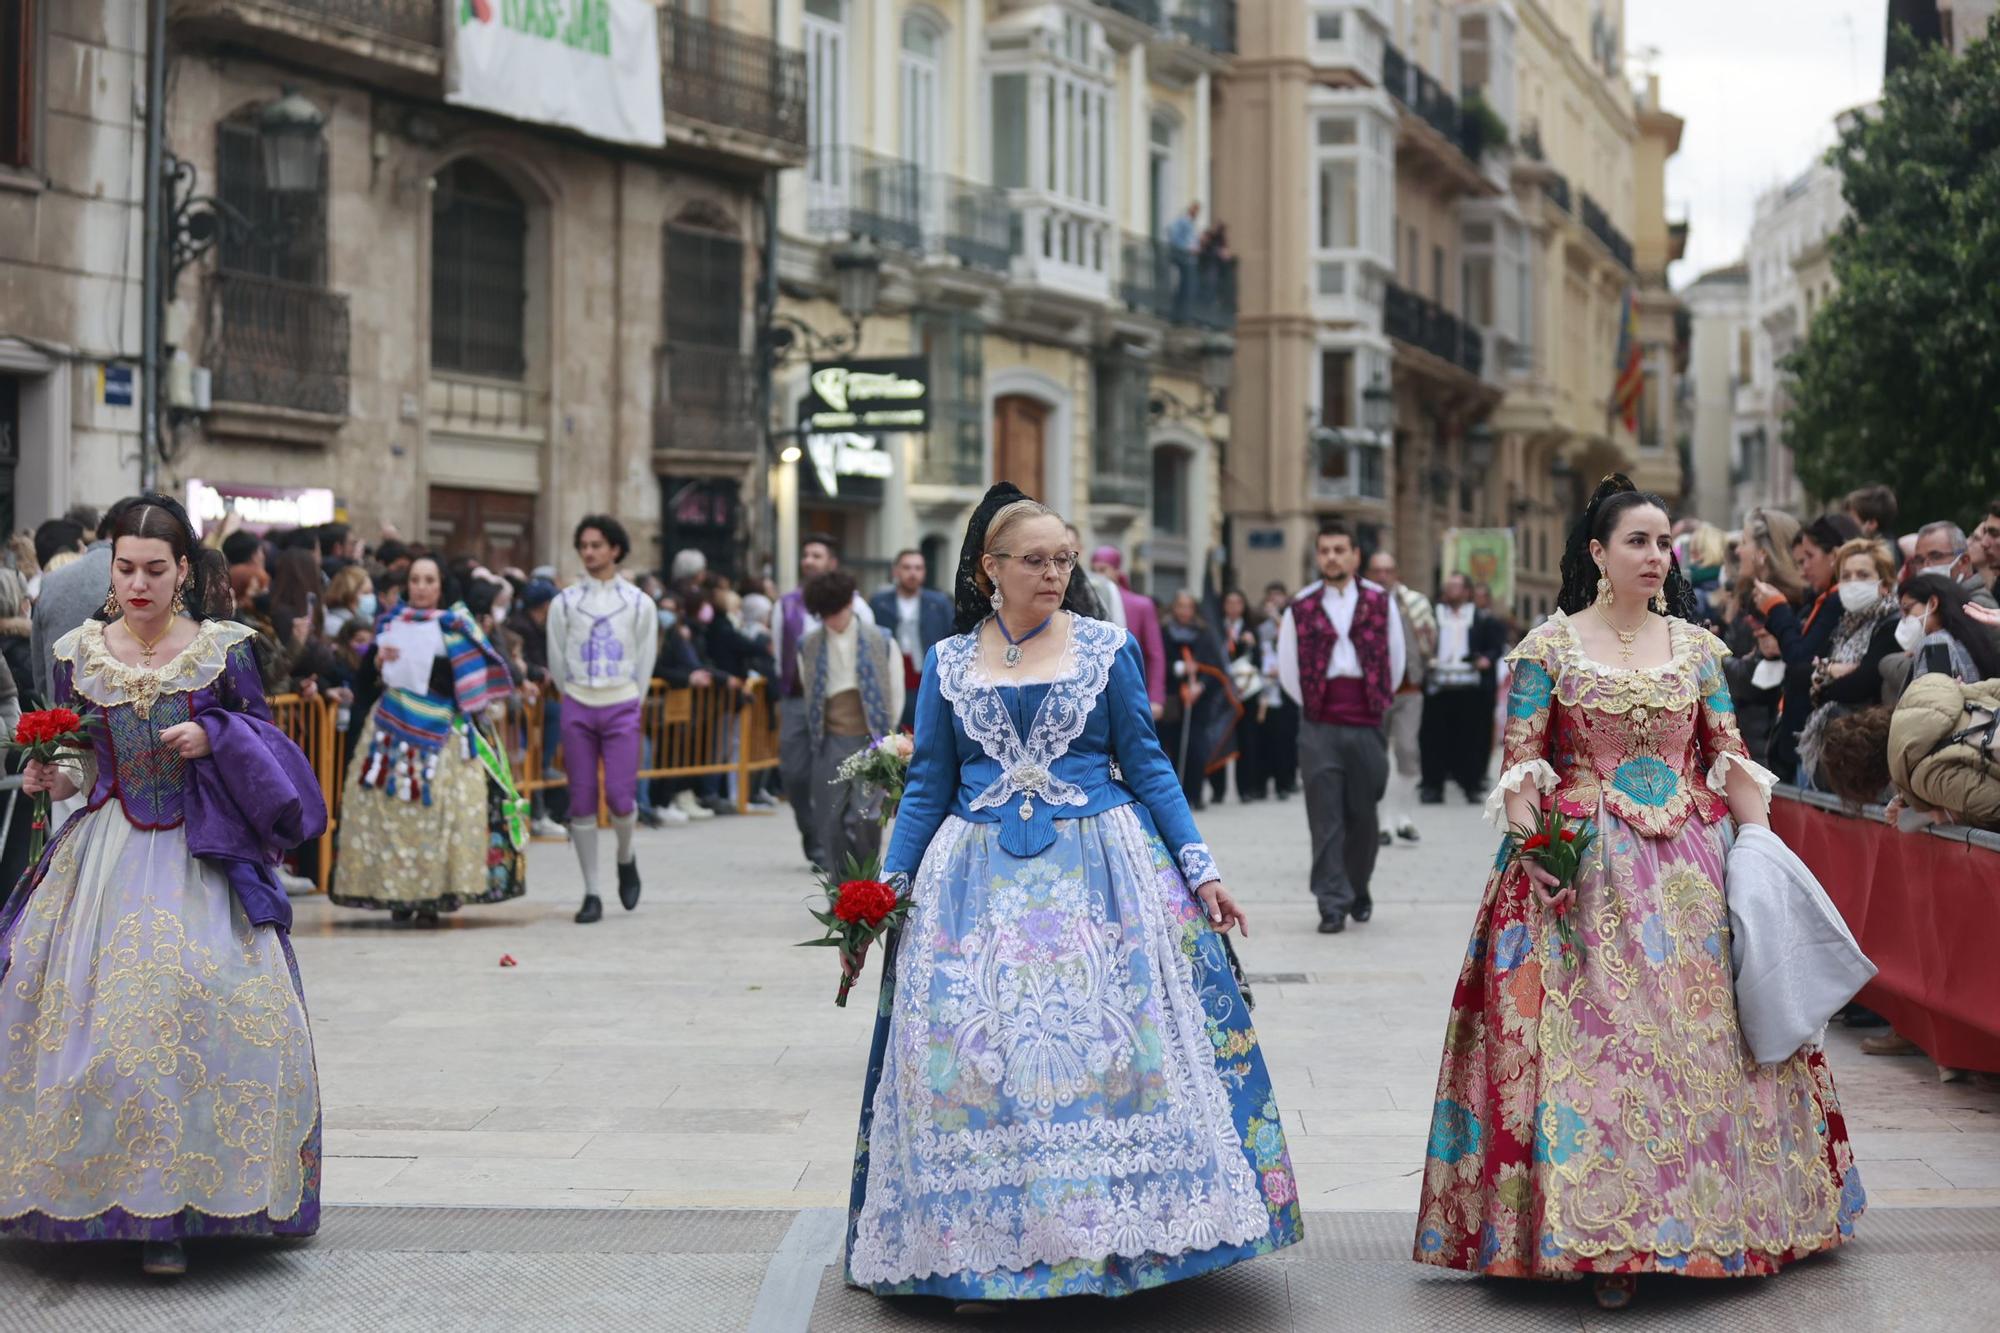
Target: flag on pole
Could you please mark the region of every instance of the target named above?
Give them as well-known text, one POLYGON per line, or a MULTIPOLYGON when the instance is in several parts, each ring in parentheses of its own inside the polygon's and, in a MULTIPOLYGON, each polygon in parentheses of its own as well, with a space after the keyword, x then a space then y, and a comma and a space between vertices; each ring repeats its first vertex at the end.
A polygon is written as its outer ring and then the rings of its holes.
POLYGON ((1637 325, 1636 305, 1633 290, 1627 287, 1623 298, 1614 366, 1614 390, 1611 401, 1612 410, 1623 422, 1627 430, 1636 433, 1639 425, 1639 411, 1644 385, 1642 354, 1637 325))

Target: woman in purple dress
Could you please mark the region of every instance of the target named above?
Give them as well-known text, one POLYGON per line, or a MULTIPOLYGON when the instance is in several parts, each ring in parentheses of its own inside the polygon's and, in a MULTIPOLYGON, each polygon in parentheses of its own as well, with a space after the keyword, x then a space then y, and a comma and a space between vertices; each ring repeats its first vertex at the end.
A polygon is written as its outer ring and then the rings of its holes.
POLYGON ((26 790, 88 795, 0 910, 0 1234, 48 1241, 139 1240, 146 1272, 169 1275, 185 1271, 185 1237, 311 1235, 318 1225, 320 1109, 311 1037, 289 936, 290 908, 273 872, 285 848, 323 832, 327 812, 311 767, 294 744, 271 724, 246 626, 206 617, 194 534, 179 504, 149 493, 127 507, 114 529, 111 592, 101 612, 54 647, 56 702, 84 716, 93 742, 77 766, 28 765, 26 790))

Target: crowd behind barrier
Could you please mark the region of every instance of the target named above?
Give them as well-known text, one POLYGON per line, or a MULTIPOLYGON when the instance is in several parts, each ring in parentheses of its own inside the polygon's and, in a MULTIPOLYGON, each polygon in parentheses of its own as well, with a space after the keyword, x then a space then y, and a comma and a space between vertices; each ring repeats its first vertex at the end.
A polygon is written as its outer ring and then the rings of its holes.
POLYGON ((1946 824, 1907 834, 1885 822, 1880 805, 1852 814, 1836 797, 1779 786, 1772 808, 1773 829, 1822 883, 1879 973, 1857 998, 1942 1067, 2000 1072, 2000 932, 2000 834, 1946 824))
MULTIPOLYGON (((748 813, 752 778, 778 764, 777 734, 764 699, 765 681, 753 679, 735 692, 721 687, 676 688, 655 680, 646 703, 643 725, 655 763, 639 771, 644 780, 732 774, 737 812, 748 813)), ((328 834, 301 850, 299 871, 325 893, 330 881, 346 771, 346 732, 336 725, 338 706, 330 700, 285 693, 270 700, 274 723, 303 749, 319 779, 329 814, 328 834)), ((540 697, 529 703, 518 699, 508 706, 504 735, 516 786, 523 795, 567 784, 561 747, 557 745, 551 766, 542 765, 546 710, 540 697)))

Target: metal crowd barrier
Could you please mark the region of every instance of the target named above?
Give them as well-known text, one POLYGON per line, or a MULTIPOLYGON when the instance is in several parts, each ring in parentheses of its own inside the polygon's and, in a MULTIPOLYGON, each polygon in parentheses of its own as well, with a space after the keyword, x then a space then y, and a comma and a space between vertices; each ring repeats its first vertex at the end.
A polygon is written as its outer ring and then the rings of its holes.
MULTIPOLYGON (((737 812, 747 812, 753 777, 778 765, 778 735, 765 701, 766 682, 756 679, 733 691, 721 686, 677 689, 655 680, 644 704, 641 721, 651 760, 639 772, 644 780, 733 775, 737 812)), ((334 863, 334 832, 339 825, 345 776, 346 732, 336 726, 338 704, 288 693, 270 699, 274 723, 300 746, 319 778, 329 814, 327 835, 318 840, 315 865, 300 867, 325 892, 334 863)), ((544 765, 547 713, 544 701, 527 702, 517 697, 508 706, 504 737, 517 788, 525 795, 568 784, 561 746, 555 744, 549 763, 544 765)), ((609 813, 600 808, 601 822, 609 813)))

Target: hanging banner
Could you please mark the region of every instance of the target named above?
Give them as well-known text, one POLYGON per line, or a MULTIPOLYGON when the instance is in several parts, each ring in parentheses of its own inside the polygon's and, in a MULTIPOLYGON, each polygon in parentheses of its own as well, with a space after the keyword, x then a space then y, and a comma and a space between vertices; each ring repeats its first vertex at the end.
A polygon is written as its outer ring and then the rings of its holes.
POLYGON ((1440 575, 1445 576, 1456 573, 1465 575, 1474 585, 1485 584, 1490 587, 1494 607, 1503 609, 1513 607, 1516 560, 1515 535, 1512 528, 1472 529, 1446 529, 1443 537, 1440 575))
POLYGON ((657 10, 646 0, 447 0, 447 102, 522 120, 561 126, 604 140, 658 147, 665 141, 657 10))

